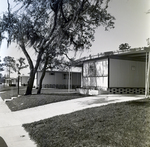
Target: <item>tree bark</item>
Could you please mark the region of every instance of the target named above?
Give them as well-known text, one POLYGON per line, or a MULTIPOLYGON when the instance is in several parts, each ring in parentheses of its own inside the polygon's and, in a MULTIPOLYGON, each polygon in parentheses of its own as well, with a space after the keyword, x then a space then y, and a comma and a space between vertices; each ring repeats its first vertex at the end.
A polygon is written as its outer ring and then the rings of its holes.
POLYGON ((30 77, 28 82, 26 91, 25 95, 31 95, 32 94, 32 90, 34 82, 35 75, 36 71, 35 73, 34 68, 30 73, 30 77))
POLYGON ((46 69, 48 62, 48 57, 47 55, 46 59, 42 72, 41 79, 40 77, 39 85, 38 89, 37 94, 41 94, 42 84, 44 77, 45 77, 46 69))
POLYGON ((26 57, 29 64, 30 70, 30 77, 28 82, 27 87, 25 94, 26 95, 31 95, 32 93, 33 84, 34 84, 35 75, 39 66, 41 59, 42 53, 43 55, 44 50, 45 49, 41 48, 39 53, 38 54, 36 62, 36 65, 34 66, 30 56, 27 51, 24 44, 23 40, 22 38, 22 42, 20 46, 23 52, 26 57))
POLYGON ((35 67, 31 70, 30 69, 31 73, 30 71, 30 76, 27 87, 25 95, 31 95, 32 93, 33 84, 34 84, 35 75, 39 66, 41 60, 42 52, 38 55, 38 57, 37 58, 35 67))

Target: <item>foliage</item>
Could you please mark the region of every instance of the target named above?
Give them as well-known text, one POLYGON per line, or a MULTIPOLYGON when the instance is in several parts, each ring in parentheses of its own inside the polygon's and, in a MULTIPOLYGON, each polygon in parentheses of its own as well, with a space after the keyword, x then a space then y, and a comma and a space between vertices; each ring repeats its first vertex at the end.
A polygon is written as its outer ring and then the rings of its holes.
POLYGON ((94 37, 95 29, 100 26, 105 26, 106 30, 114 27, 114 17, 110 15, 107 11, 108 4, 109 0, 90 0, 92 1, 84 0, 70 0, 72 1, 64 0, 55 0, 57 1, 49 0, 38 0, 34 1, 30 0, 15 0, 16 3, 23 4, 18 10, 12 11, 8 0, 8 13, 4 14, 0 22, 0 42, 4 37, 7 38, 8 45, 15 41, 22 50, 26 57, 29 64, 30 70, 30 75, 29 82, 27 88, 26 94, 32 94, 32 88, 35 75, 41 61, 42 55, 46 53, 51 54, 51 49, 54 45, 56 47, 55 50, 56 54, 61 54, 59 55, 67 54, 69 50, 76 51, 85 49, 89 49, 91 46, 91 42, 94 41, 94 37), (37 57, 35 66, 32 59, 27 49, 27 48, 31 47, 35 50, 37 57), (7 31, 8 37, 4 36, 7 31))
MULTIPOLYGON (((36 29, 36 32, 39 36, 39 32, 43 31, 42 36, 48 40, 52 36, 53 32, 56 33, 57 37, 57 43, 63 39, 65 39, 64 42, 65 43, 69 41, 69 48, 71 44, 75 51, 81 48, 89 48, 91 45, 91 41, 95 40, 94 39, 94 36, 95 28, 101 25, 106 26, 106 29, 114 27, 114 22, 113 24, 114 17, 113 17, 107 12, 108 2, 109 1, 91 0, 92 1, 84 0, 73 0, 69 1, 63 0, 59 0, 55 1, 51 0, 38 0, 34 1, 24 0, 20 0, 18 1, 22 1, 24 9, 26 9, 28 15, 33 21, 34 19, 34 25, 33 29, 36 29)), ((30 38, 31 36, 29 33, 28 37, 30 38)), ((47 40, 46 44, 49 42, 47 40)), ((62 46, 67 44, 63 44, 62 46)))
POLYGON ((123 43, 125 44, 121 43, 123 44, 119 45, 119 50, 121 50, 130 49, 131 47, 131 45, 130 47, 128 43, 123 43))
MULTIPOLYGON (((68 70, 68 67, 70 67, 72 63, 71 58, 68 62, 64 56, 61 56, 59 55, 54 57, 50 56, 52 57, 49 56, 46 68, 46 70, 56 70, 63 71, 68 70)), ((43 71, 44 66, 46 59, 44 55, 41 61, 40 68, 39 69, 43 71)))
POLYGON ((21 70, 28 67, 28 65, 26 65, 25 60, 25 58, 20 57, 17 61, 19 62, 17 63, 16 64, 16 69, 19 73, 20 71, 21 70))
POLYGON ((6 67, 9 74, 9 78, 10 77, 10 73, 14 72, 12 71, 16 72, 20 72, 20 70, 21 70, 28 67, 28 65, 26 65, 25 60, 25 58, 19 57, 21 58, 17 59, 17 61, 13 58, 15 57, 7 56, 6 57, 5 56, 3 60, 4 62, 2 65, 6 67))
POLYGON ((3 71, 4 71, 3 65, 4 66, 2 62, 1 64, 1 58, 0 60, 0 72, 3 71))
POLYGON ((9 77, 10 79, 10 73, 14 72, 12 71, 16 72, 16 70, 15 66, 16 62, 14 58, 15 57, 6 56, 5 58, 4 56, 3 62, 4 60, 4 64, 3 64, 7 69, 9 77))

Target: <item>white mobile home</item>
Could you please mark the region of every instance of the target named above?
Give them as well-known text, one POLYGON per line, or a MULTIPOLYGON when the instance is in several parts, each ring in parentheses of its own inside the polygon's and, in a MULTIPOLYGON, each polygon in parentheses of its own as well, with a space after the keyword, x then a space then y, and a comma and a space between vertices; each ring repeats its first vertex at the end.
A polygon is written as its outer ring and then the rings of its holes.
MULTIPOLYGON (((81 86, 81 72, 69 72, 71 73, 64 71, 46 71, 45 77, 44 77, 42 85, 43 88, 60 88, 65 89, 63 88, 68 88, 68 84, 70 88, 74 88, 73 89, 81 86)), ((36 84, 38 88, 39 83, 42 73, 41 71, 38 71, 36 77, 36 84)))
POLYGON ((16 78, 7 78, 4 80, 4 84, 8 86, 15 86, 19 83, 17 83, 18 79, 16 78))
POLYGON ((26 86, 28 82, 29 78, 29 76, 23 76, 25 75, 21 76, 20 77, 20 82, 22 86, 26 86))
POLYGON ((146 49, 142 48, 143 49, 132 49, 123 51, 111 52, 106 52, 102 54, 98 54, 97 56, 88 56, 90 57, 80 59, 76 61, 76 65, 82 67, 82 74, 81 87, 88 89, 96 89, 100 91, 100 92, 105 91, 109 93, 116 93, 123 94, 121 93, 130 94, 128 93, 135 94, 143 94, 145 91, 145 72, 147 53, 146 49))

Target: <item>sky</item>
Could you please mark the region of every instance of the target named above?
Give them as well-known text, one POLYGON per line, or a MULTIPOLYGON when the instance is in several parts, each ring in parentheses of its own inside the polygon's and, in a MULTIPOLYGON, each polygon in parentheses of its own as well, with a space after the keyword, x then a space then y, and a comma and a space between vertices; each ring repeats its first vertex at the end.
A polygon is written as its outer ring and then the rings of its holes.
MULTIPOLYGON (((91 50, 87 51, 87 50, 82 53, 79 53, 78 56, 80 58, 85 56, 94 55, 102 52, 109 51, 114 51, 119 49, 119 45, 123 43, 128 43, 131 47, 132 48, 136 48, 143 47, 147 46, 147 39, 150 38, 150 14, 146 14, 150 8, 150 0, 110 0, 109 6, 108 8, 108 12, 115 17, 115 28, 108 31, 107 30, 106 32, 104 27, 99 27, 96 31, 95 36, 95 40, 92 44, 91 50)), ((2 58, 9 55, 10 56, 15 57, 15 59, 19 58, 20 56, 24 57, 24 56, 20 50, 14 44, 8 48, 7 47, 6 42, 4 41, 0 49, 0 55, 2 58)), ((7 9, 7 0, 0 0, 1 3, 0 8, 0 14, 7 9)), ((31 56, 34 55, 32 52, 31 56)), ((27 74, 27 71, 24 73, 27 74)), ((12 0, 10 0, 11 3, 12 0)))

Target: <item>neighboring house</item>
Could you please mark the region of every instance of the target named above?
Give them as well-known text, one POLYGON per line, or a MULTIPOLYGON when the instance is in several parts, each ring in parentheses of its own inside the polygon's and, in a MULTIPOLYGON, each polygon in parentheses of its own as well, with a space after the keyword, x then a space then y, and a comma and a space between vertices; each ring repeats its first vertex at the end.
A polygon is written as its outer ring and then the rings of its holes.
POLYGON ((81 86, 82 87, 86 89, 95 89, 99 90, 99 93, 104 92, 111 93, 116 94, 114 93, 123 94, 123 93, 127 94, 131 93, 132 94, 144 94, 145 90, 145 71, 147 55, 147 51, 146 48, 140 48, 136 49, 132 49, 123 51, 109 52, 104 52, 103 54, 99 54, 95 56, 91 56, 82 58, 83 59, 76 60, 76 66, 82 67, 82 71, 81 86))
POLYGON ((20 82, 22 86, 26 86, 28 82, 29 78, 29 76, 23 76, 25 75, 21 76, 20 77, 20 82))
MULTIPOLYGON (((4 83, 5 85, 10 86, 17 86, 18 84, 18 78, 5 78, 4 83)), ((20 76, 19 82, 19 86, 26 86, 29 78, 29 76, 20 76)))
POLYGON ((8 86, 16 86, 17 84, 17 80, 18 82, 17 78, 5 78, 4 84, 8 86))
MULTIPOLYGON (((44 77, 42 85, 43 88, 69 88, 67 87, 73 88, 73 89, 81 86, 81 72, 70 72, 70 75, 69 72, 63 71, 46 71, 45 77, 44 77), (70 81, 69 79, 70 76, 70 81), (68 86, 69 85, 71 86, 68 86)), ((41 71, 38 71, 36 75, 36 83, 35 81, 36 85, 34 86, 38 87, 39 85, 39 83, 42 73, 41 71)))

